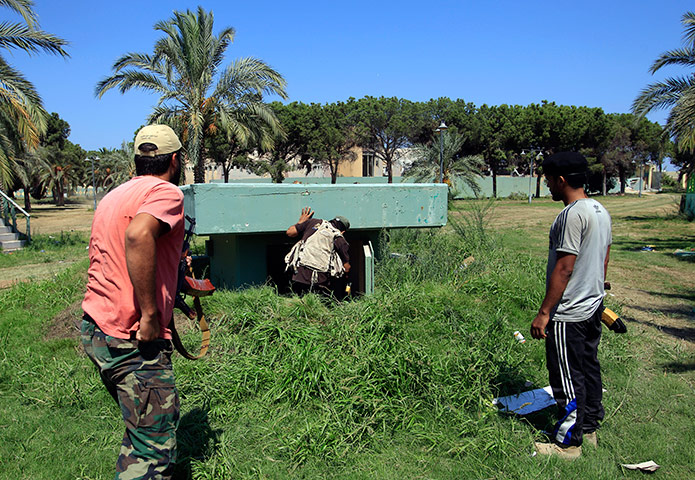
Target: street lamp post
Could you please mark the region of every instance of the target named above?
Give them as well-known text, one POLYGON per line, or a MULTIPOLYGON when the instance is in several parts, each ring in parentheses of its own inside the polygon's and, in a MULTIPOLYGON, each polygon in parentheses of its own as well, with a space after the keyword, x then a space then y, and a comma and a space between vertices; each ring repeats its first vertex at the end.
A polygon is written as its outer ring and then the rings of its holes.
POLYGON ((436 130, 440 135, 440 164, 439 179, 439 183, 443 183, 443 136, 444 132, 448 127, 442 119, 440 126, 436 130))
POLYGON ((533 155, 530 155, 530 165, 529 176, 528 197, 528 203, 531 204, 532 202, 532 183, 534 168, 534 159, 533 155))
POLYGON ((95 185, 94 164, 94 159, 99 160, 99 158, 94 156, 92 156, 91 158, 90 156, 91 168, 92 180, 94 199, 94 211, 96 211, 97 206, 96 189, 95 185))
MULTIPOLYGON (((534 157, 538 164, 542 160, 543 156, 542 152, 539 149, 532 147, 529 148, 530 166, 529 175, 528 198, 528 203, 531 204, 533 195, 532 194, 532 181, 534 177, 534 157), (535 157, 531 154, 537 150, 539 150, 535 157)), ((526 155, 525 148, 522 152, 522 156, 526 155)))

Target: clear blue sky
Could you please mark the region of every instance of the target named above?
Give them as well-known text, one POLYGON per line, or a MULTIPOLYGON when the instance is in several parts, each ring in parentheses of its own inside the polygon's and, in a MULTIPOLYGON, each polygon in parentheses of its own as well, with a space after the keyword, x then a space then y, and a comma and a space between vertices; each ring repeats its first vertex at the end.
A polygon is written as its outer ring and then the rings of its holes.
MULTIPOLYGON (((443 1, 430 4, 420 1, 249 1, 211 0, 202 5, 215 13, 216 31, 227 25, 236 28, 236 39, 228 50, 228 60, 244 56, 258 57, 276 68, 287 79, 290 101, 326 103, 367 95, 403 97, 417 102, 439 97, 461 98, 479 105, 517 104, 525 105, 546 99, 560 104, 602 107, 607 113, 628 112, 633 99, 647 83, 680 72, 669 70, 652 77, 647 70, 659 53, 681 46, 681 15, 693 7, 692 2, 643 0, 561 1, 443 1)), ((155 0, 148 1, 34 0, 41 28, 69 41, 69 59, 15 52, 5 57, 36 85, 49 112, 56 112, 71 124, 70 140, 86 149, 120 146, 122 140, 132 140, 134 130, 144 122, 157 97, 135 91, 122 95, 113 89, 98 101, 93 94, 96 83, 110 74, 113 61, 126 52, 150 52, 160 34, 151 28, 157 21, 170 18, 173 10, 197 9, 199 2, 155 0)), ((1 9, 1 19, 14 17, 8 9, 1 9)), ((649 118, 662 123, 665 116, 657 113, 649 118)))

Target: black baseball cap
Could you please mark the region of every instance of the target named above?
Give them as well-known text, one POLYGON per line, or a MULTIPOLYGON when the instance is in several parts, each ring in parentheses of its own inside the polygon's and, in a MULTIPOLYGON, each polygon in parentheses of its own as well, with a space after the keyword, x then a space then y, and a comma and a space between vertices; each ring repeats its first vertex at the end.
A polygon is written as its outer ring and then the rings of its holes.
POLYGON ((558 152, 545 159, 542 164, 543 172, 553 176, 563 176, 579 174, 586 174, 588 170, 588 163, 585 157, 581 154, 577 152, 558 152))

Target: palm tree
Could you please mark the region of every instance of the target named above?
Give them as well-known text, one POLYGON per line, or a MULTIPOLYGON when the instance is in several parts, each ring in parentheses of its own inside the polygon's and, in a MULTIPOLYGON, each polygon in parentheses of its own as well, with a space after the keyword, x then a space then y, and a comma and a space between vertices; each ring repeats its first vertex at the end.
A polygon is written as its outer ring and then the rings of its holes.
MULTIPOLYGON (((0 186, 8 187, 13 183, 14 172, 18 169, 17 158, 25 152, 38 146, 39 138, 45 127, 47 114, 43 108, 41 99, 34 87, 20 72, 8 64, 4 57, 0 54, 0 186)), ((63 48, 67 42, 61 38, 37 29, 37 19, 31 0, 0 0, 0 6, 7 8, 22 16, 24 23, 0 22, 0 47, 7 50, 18 49, 30 53, 42 51, 67 57, 68 55, 63 48)))
POLYGON ((452 190, 452 193, 456 191, 456 183, 462 182, 477 196, 480 192, 480 188, 476 180, 480 175, 481 169, 484 163, 480 156, 460 155, 466 140, 463 135, 449 134, 444 134, 441 147, 439 141, 433 141, 429 144, 419 144, 414 147, 415 160, 404 172, 404 176, 412 178, 417 182, 435 182, 439 179, 440 159, 440 150, 444 184, 448 184, 452 190))
MULTIPOLYGON (((124 141, 119 149, 102 149, 99 153, 98 168, 94 171, 97 178, 97 184, 107 192, 132 178, 135 174, 134 151, 134 143, 124 141)), ((90 177, 87 183, 92 182, 90 177)))
POLYGON ((229 140, 245 145, 252 141, 264 148, 272 146, 272 137, 282 129, 272 110, 263 100, 263 95, 274 94, 287 99, 285 90, 286 82, 280 74, 261 60, 249 57, 236 59, 232 64, 220 70, 226 49, 233 40, 236 31, 230 27, 225 28, 217 35, 213 34, 213 14, 198 6, 197 12, 175 12, 171 19, 156 23, 154 28, 164 33, 164 37, 157 41, 152 54, 127 53, 113 64, 114 74, 96 84, 96 96, 101 97, 108 89, 117 88, 122 93, 135 88, 160 94, 158 105, 147 120, 152 123, 168 123, 181 134, 188 156, 195 168, 195 183, 204 183, 204 138, 220 131, 225 132, 229 140))
POLYGON ((53 145, 48 147, 39 147, 38 150, 39 163, 41 172, 39 178, 46 188, 51 191, 54 201, 57 206, 65 206, 65 195, 78 184, 81 183, 77 172, 76 165, 69 162, 61 151, 53 145))
MULTIPOLYGON (((670 109, 665 128, 666 132, 674 138, 679 149, 695 153, 695 75, 691 74, 686 76, 671 77, 661 82, 652 83, 642 90, 632 104, 632 112, 639 116, 643 116, 652 111, 662 109, 670 109)), ((689 67, 695 67, 695 12, 688 12, 683 15, 681 22, 684 28, 684 33, 683 37, 684 47, 666 52, 660 55, 650 68, 650 72, 654 74, 663 67, 671 65, 679 65, 689 67)))

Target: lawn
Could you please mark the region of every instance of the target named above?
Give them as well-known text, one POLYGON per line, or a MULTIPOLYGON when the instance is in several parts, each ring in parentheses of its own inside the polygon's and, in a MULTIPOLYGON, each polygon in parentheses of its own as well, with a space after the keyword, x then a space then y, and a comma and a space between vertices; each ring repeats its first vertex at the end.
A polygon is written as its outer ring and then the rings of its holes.
MULTIPOLYGON (((673 195, 601 198, 614 218, 614 243, 608 279, 614 284, 607 302, 625 318, 629 331, 623 336, 604 330, 600 354, 604 374, 606 417, 597 448, 573 463, 531 456, 533 442, 549 424, 548 411, 522 418, 502 415, 491 404, 493 397, 547 384, 542 342, 529 340, 521 345, 512 338, 515 329, 526 333, 543 293, 548 227, 562 206, 547 199, 533 201, 455 202, 450 213, 452 223, 441 231, 405 230, 390 234, 389 250, 413 256, 386 258, 377 264, 377 291, 372 297, 328 305, 315 296, 281 297, 270 287, 217 293, 204 304, 211 320, 212 344, 209 356, 197 362, 174 358, 183 411, 177 478, 212 479, 243 478, 498 478, 630 478, 642 474, 624 471, 619 464, 653 460, 662 466, 656 478, 695 478, 691 449, 695 436, 695 413, 691 410, 695 384, 694 265, 674 258, 672 250, 695 245, 693 224, 677 216, 673 195)), ((12 261, 0 258, 1 279, 12 269, 29 269, 46 263, 44 254, 58 259, 59 268, 33 275, 33 280, 0 291, 0 478, 111 479, 122 432, 119 413, 81 349, 75 327, 86 275, 85 238, 74 232, 55 244, 60 232, 43 231, 43 248, 25 252, 12 261)), ((196 342, 195 332, 187 328, 186 341, 196 342)))

